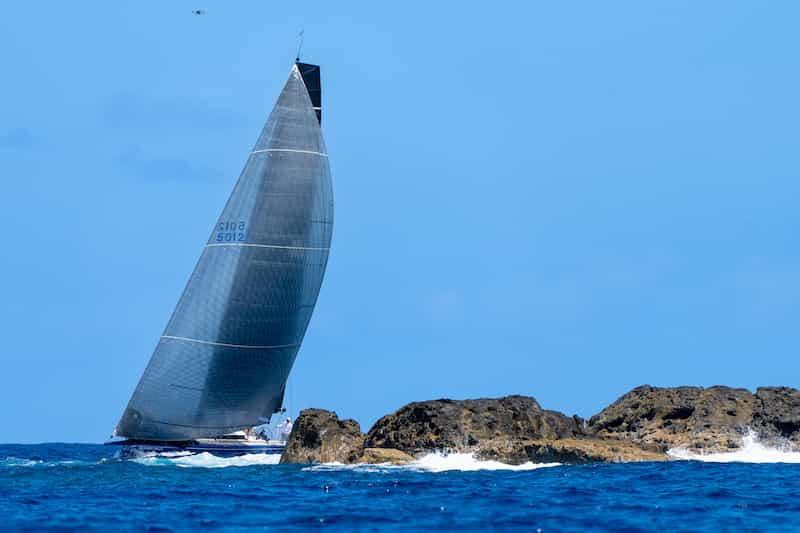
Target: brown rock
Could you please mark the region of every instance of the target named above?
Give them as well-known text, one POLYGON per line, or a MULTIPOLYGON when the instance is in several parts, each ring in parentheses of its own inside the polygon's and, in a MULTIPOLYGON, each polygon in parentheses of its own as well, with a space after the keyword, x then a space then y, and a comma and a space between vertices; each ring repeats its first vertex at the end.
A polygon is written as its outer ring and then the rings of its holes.
POLYGON ((302 411, 295 422, 280 461, 281 464, 294 463, 323 463, 330 462, 353 463, 358 462, 363 453, 364 443, 364 436, 361 432, 359 424, 353 420, 339 420, 336 413, 320 409, 307 409, 302 411))
POLYGON ((683 447, 702 452, 721 452, 741 447, 745 433, 752 428, 766 444, 791 444, 800 450, 800 390, 784 387, 761 387, 755 395, 746 390, 720 386, 707 388, 697 387, 658 388, 645 385, 630 391, 585 423, 582 419, 543 409, 533 398, 522 396, 457 401, 445 399, 411 403, 380 419, 365 437, 355 421, 338 419, 335 413, 316 409, 304 410, 296 422, 281 463, 339 462, 400 463, 411 461, 412 455, 434 451, 469 452, 480 457, 518 465, 527 461, 573 463, 665 460, 664 452, 671 448, 683 447))
POLYGON ((482 460, 489 460, 501 462, 506 464, 517 465, 531 461, 524 446, 533 440, 498 438, 484 441, 477 448, 474 452, 476 458, 482 460))
POLYGON ((538 441, 533 441, 525 448, 531 461, 540 462, 579 463, 600 462, 633 462, 660 461, 669 460, 666 454, 645 449, 633 443, 611 439, 562 439, 564 440, 538 441))
POLYGON ((785 444, 787 441, 796 448, 800 448, 800 393, 797 389, 786 387, 762 387, 757 389, 756 396, 758 402, 753 419, 753 428, 764 441, 775 444, 785 444))
POLYGON ((568 439, 510 440, 500 439, 481 443, 475 456, 484 460, 494 460, 509 464, 521 464, 525 462, 579 464, 598 462, 636 462, 669 460, 665 453, 645 449, 631 442, 608 439, 596 439, 586 438, 580 439, 568 438, 568 439))
POLYGON ((719 386, 707 388, 693 387, 658 388, 645 385, 632 390, 589 420, 589 431, 598 437, 622 439, 645 445, 658 445, 664 450, 676 447, 684 447, 705 451, 723 451, 739 447, 742 443, 742 436, 750 425, 758 403, 754 395, 746 390, 719 386))
POLYGON ((393 414, 382 417, 371 429, 366 438, 366 447, 395 448, 411 454, 437 450, 459 452, 472 451, 480 443, 486 440, 499 438, 512 439, 563 438, 581 436, 582 419, 570 418, 558 412, 543 410, 533 397, 509 396, 497 399, 455 400, 445 399, 410 403, 393 414))
POLYGON ((388 448, 365 448, 362 456, 358 461, 362 463, 379 464, 389 463, 394 464, 405 464, 414 460, 414 457, 399 450, 388 448))

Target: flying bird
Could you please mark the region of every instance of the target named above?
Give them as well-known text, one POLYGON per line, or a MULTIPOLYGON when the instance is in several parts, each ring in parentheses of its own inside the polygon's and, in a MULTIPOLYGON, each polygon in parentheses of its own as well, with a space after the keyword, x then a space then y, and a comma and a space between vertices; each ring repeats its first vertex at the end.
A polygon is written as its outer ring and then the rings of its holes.
POLYGON ((191 12, 195 15, 203 15, 206 13, 205 10, 200 9, 196 9, 191 12))

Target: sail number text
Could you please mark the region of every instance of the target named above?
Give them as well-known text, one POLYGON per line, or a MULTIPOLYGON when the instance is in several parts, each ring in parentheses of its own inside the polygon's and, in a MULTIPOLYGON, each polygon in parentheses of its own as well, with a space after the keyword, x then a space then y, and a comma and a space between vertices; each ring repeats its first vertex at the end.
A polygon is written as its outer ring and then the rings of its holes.
POLYGON ((245 241, 245 230, 246 226, 244 221, 231 221, 229 222, 219 222, 216 231, 216 242, 226 242, 245 241))

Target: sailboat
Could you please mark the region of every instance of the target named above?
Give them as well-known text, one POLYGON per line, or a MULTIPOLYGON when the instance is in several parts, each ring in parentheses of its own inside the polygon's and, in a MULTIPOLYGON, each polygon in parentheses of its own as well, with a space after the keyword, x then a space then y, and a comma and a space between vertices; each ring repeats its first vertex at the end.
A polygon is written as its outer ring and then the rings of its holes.
POLYGON ((328 259, 333 225, 333 193, 328 157, 321 131, 321 86, 319 66, 298 61, 293 64, 288 78, 203 249, 199 259, 146 368, 109 442, 125 446, 127 451, 169 451, 210 452, 220 456, 250 453, 282 453, 284 443, 251 436, 250 428, 268 423, 274 414, 282 411, 287 380, 316 305, 328 259))

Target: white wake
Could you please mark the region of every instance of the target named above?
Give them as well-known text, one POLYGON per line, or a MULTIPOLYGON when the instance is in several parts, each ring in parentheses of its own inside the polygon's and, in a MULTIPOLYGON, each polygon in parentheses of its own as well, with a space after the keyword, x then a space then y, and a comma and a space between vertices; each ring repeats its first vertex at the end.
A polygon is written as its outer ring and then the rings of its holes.
POLYGON ((232 457, 219 457, 206 452, 195 454, 188 452, 175 452, 171 453, 147 454, 131 460, 143 465, 157 466, 175 466, 187 468, 215 468, 238 467, 265 465, 277 465, 280 459, 280 454, 248 454, 232 457))
POLYGON ((671 449, 666 453, 674 459, 721 463, 739 462, 746 463, 800 463, 800 452, 792 450, 788 445, 784 447, 769 447, 759 442, 757 435, 753 431, 749 431, 743 438, 743 446, 735 451, 704 454, 690 451, 684 448, 677 448, 671 449))
POLYGON ((465 472, 487 470, 525 471, 557 466, 561 463, 534 463, 530 462, 519 465, 510 465, 495 461, 486 461, 477 459, 472 453, 431 453, 416 460, 403 465, 393 465, 389 463, 375 464, 358 464, 326 463, 307 467, 303 470, 312 471, 351 470, 366 472, 377 472, 391 470, 409 470, 434 473, 443 472, 460 471, 465 472))

